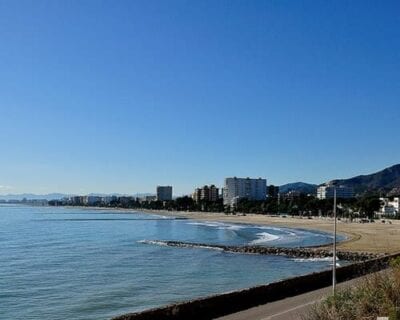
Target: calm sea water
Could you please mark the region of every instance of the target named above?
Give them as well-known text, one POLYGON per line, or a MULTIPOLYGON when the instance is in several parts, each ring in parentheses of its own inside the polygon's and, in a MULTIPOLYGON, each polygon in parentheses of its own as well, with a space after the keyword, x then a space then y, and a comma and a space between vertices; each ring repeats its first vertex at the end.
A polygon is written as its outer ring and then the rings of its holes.
POLYGON ((305 261, 275 256, 247 255, 221 252, 216 250, 193 248, 174 248, 143 243, 143 240, 177 240, 217 244, 263 244, 285 246, 300 246, 332 242, 332 237, 325 233, 294 229, 169 219, 165 217, 134 212, 107 211, 73 208, 36 207, 0 205, 0 319, 107 319, 120 314, 141 310, 165 304, 266 283, 329 268, 329 261, 305 261))

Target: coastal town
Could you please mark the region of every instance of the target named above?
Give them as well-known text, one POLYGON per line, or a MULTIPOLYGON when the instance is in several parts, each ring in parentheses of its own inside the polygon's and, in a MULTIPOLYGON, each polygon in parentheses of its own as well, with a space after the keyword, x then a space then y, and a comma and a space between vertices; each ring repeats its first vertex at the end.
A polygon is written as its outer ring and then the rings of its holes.
MULTIPOLYGON (((333 180, 320 185, 290 184, 282 186, 268 185, 266 178, 251 178, 229 177, 224 179, 223 187, 219 188, 214 184, 194 188, 190 195, 174 196, 173 186, 156 186, 154 194, 130 195, 122 195, 118 194, 106 195, 93 194, 64 196, 58 199, 31 199, 23 198, 22 200, 12 199, 0 201, 4 203, 9 203, 35 205, 100 207, 195 212, 209 212, 231 214, 275 214, 307 217, 318 216, 330 216, 332 212, 332 200, 335 196, 338 200, 337 212, 339 217, 362 222, 369 222, 373 219, 399 219, 400 200, 398 188, 366 188, 361 184, 354 184, 344 181, 337 181, 333 180)), ((373 179, 383 174, 388 176, 386 170, 399 172, 400 166, 396 165, 369 176, 373 179)), ((391 182, 397 179, 395 174, 391 182)))
POLYGON ((180 0, 79 0, 1 0, 0 5, 1 44, 0 75, 0 141, 2 153, 0 160, 0 320, 354 320, 400 320, 400 149, 395 147, 400 115, 400 0, 327 1, 225 0, 184 1, 180 0))

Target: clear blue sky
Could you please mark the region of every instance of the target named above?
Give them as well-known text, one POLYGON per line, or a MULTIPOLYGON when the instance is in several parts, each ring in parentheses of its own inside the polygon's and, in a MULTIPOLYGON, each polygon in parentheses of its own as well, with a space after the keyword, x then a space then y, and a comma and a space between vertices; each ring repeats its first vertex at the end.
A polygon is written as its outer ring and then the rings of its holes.
POLYGON ((194 187, 211 182, 221 186, 225 176, 265 177, 273 184, 301 181, 319 183, 328 180, 376 171, 400 161, 400 1, 394 1, 162 1, 9 1, 0 1, 0 193, 47 192, 81 193, 98 192, 154 192, 156 184, 172 184, 176 195, 191 192, 194 187))

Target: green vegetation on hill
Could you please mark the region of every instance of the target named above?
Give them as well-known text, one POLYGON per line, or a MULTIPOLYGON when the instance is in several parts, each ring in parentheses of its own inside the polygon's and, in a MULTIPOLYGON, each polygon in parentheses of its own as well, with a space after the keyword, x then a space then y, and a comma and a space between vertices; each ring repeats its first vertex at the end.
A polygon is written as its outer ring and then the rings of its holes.
MULTIPOLYGON (((374 173, 366 175, 361 175, 346 179, 337 179, 330 181, 338 185, 344 185, 353 188, 357 195, 367 194, 374 192, 382 193, 392 195, 396 195, 400 194, 400 164, 397 164, 374 173)), ((279 192, 282 194, 292 191, 297 191, 306 194, 316 194, 318 185, 301 182, 296 182, 283 185, 279 187, 279 192)))
POLYGON ((318 185, 301 182, 294 182, 296 183, 291 183, 279 186, 279 192, 283 194, 288 192, 291 191, 297 191, 306 194, 316 194, 318 185))
POLYGON ((338 184, 353 187, 356 193, 362 193, 370 191, 374 191, 389 192, 395 189, 400 188, 400 164, 395 165, 375 173, 367 175, 362 175, 358 176, 348 179, 340 179, 334 180, 332 181, 338 184))

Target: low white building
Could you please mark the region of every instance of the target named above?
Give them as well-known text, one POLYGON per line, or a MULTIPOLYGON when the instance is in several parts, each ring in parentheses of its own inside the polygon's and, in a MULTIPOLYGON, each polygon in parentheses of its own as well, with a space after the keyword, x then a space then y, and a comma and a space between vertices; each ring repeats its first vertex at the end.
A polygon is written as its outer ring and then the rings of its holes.
POLYGON ((400 204, 400 198, 398 197, 396 197, 392 199, 394 200, 389 200, 389 198, 380 198, 381 204, 380 210, 379 211, 379 215, 384 216, 395 216, 399 214, 400 204))
POLYGON ((147 202, 152 202, 157 201, 157 196, 149 195, 147 196, 145 196, 144 200, 147 202))
POLYGON ((394 199, 393 197, 393 201, 389 201, 389 205, 392 205, 395 209, 397 214, 398 212, 399 214, 400 206, 400 199, 399 197, 395 197, 394 199))

